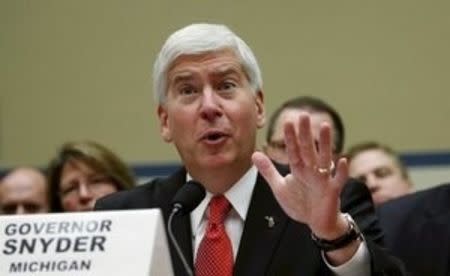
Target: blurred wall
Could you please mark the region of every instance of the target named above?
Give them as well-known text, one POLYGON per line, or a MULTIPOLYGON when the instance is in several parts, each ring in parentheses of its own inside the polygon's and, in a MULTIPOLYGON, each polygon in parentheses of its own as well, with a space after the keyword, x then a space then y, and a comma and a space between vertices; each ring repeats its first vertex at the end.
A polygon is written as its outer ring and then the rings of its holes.
MULTIPOLYGON (((285 99, 300 94, 318 96, 332 103, 343 115, 347 128, 347 145, 367 139, 376 140, 389 144, 401 152, 446 151, 450 150, 450 130, 448 123, 450 116, 450 29, 449 1, 425 1, 411 0, 389 1, 248 1, 76 0, 1 0, 0 5, 0 58, 1 62, 0 101, 0 167, 9 167, 21 164, 44 166, 60 144, 69 140, 92 139, 107 145, 131 164, 155 164, 177 162, 178 158, 174 149, 160 139, 152 90, 151 72, 153 60, 166 37, 173 31, 189 23, 202 21, 225 23, 246 40, 256 53, 263 71, 266 107, 269 114, 285 99)), ((265 129, 259 133, 261 140, 265 129)))

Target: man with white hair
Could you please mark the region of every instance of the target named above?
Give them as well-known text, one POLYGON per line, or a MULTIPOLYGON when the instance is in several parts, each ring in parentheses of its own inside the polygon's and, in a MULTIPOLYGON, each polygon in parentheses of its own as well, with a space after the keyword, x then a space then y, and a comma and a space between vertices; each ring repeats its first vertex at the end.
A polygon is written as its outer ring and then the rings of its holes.
MULTIPOLYGON (((156 179, 147 184, 99 200, 96 205, 98 210, 113 209, 162 208, 166 223, 172 209, 170 204, 176 192, 190 179, 200 182, 206 191, 206 196, 188 216, 176 218, 177 226, 173 229, 182 251, 197 276, 210 275, 403 275, 398 262, 369 240, 365 240, 351 216, 340 211, 340 192, 347 178, 348 170, 345 158, 335 163, 336 170, 332 175, 332 142, 329 125, 321 126, 319 142, 320 152, 315 149, 308 115, 303 114, 295 124, 303 131, 296 133, 293 123, 289 123, 285 129, 290 171, 274 165, 266 155, 256 150, 256 133, 266 123, 261 73, 256 58, 247 44, 224 25, 206 24, 192 24, 172 33, 163 46, 154 65, 154 81, 161 135, 164 140, 175 145, 184 165, 170 177, 156 179)), ((175 275, 186 275, 190 269, 183 266, 175 248, 170 246, 175 275)))

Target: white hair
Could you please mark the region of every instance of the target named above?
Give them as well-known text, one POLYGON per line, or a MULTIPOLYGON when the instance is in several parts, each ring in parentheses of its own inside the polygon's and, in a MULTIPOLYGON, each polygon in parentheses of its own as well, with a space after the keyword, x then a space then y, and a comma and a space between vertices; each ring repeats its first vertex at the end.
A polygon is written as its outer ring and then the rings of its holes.
POLYGON ((154 94, 155 98, 160 104, 165 102, 167 86, 167 73, 170 66, 177 58, 183 55, 194 55, 226 49, 231 49, 238 57, 249 80, 249 82, 255 92, 261 90, 262 86, 262 78, 259 66, 255 56, 249 46, 239 37, 224 25, 201 23, 189 25, 173 33, 166 41, 160 51, 154 64, 153 73, 154 94))

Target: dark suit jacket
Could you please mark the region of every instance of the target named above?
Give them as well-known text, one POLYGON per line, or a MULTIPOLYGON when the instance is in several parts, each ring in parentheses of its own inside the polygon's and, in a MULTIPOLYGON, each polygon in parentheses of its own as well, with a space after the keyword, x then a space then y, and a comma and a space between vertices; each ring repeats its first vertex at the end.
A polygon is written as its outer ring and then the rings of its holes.
MULTIPOLYGON (((234 275, 304 275, 308 276, 317 275, 331 275, 321 257, 320 252, 312 242, 309 228, 304 224, 295 222, 286 215, 276 201, 269 186, 262 176, 258 175, 257 182, 254 189, 234 267, 234 275), (272 216, 276 222, 275 227, 269 229, 265 216, 272 216)), ((172 208, 170 203, 176 192, 185 182, 186 171, 182 169, 169 177, 162 179, 157 179, 128 191, 113 194, 97 201, 96 210, 152 208, 161 208, 166 224, 172 208)), ((349 196, 342 200, 342 204, 349 213, 362 222, 363 227, 369 227, 377 224, 370 195, 365 184, 349 184, 363 191, 359 196, 355 193, 350 192, 349 196), (362 220, 365 216, 368 220, 362 220)), ((372 242, 367 241, 372 258, 373 275, 404 275, 400 271, 400 264, 372 242)), ((193 260, 192 235, 189 215, 174 219, 173 224, 174 234, 182 250, 192 266, 193 260)), ((181 262, 171 242, 170 249, 174 271, 176 275, 186 275, 181 262)), ((381 239, 379 228, 374 227, 374 231, 370 232, 375 239, 381 239)))
POLYGON ((393 254, 403 260, 408 271, 413 275, 418 275, 446 276, 450 275, 450 183, 438 187, 422 191, 393 200, 381 205, 378 209, 381 225, 384 230, 386 246, 391 250, 393 254))

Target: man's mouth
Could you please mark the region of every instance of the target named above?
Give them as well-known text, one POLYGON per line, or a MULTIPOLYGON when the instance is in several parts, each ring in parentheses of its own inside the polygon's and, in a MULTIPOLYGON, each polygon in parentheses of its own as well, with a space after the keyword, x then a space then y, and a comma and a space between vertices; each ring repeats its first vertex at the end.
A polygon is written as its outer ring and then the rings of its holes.
POLYGON ((226 133, 218 131, 210 131, 201 136, 201 140, 204 141, 211 143, 214 143, 222 140, 223 139, 228 137, 229 135, 226 134, 226 133))

